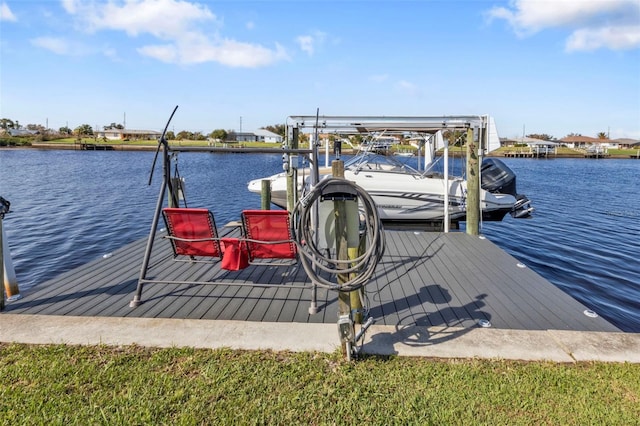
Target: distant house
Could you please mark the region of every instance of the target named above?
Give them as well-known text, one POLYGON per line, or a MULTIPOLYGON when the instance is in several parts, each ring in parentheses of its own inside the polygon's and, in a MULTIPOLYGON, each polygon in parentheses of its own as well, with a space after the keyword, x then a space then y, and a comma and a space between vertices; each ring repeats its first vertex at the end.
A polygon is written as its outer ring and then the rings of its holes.
POLYGON ((100 131, 95 131, 94 134, 97 138, 105 138, 109 140, 148 140, 157 139, 161 137, 163 133, 159 132, 150 130, 118 129, 107 129, 100 131))
POLYGON ((235 140, 239 142, 253 142, 257 141, 257 139, 256 135, 252 132, 235 132, 235 140))
POLYGON ((586 136, 570 136, 560 139, 560 142, 570 148, 580 148, 584 149, 592 146, 607 147, 614 147, 610 140, 606 139, 602 139, 594 138, 586 136))
POLYGON ((272 132, 265 129, 259 129, 254 132, 258 139, 258 141, 272 143, 281 143, 283 140, 282 136, 272 132))
POLYGON ((549 141, 535 138, 527 137, 518 137, 514 138, 500 138, 501 145, 506 146, 525 145, 531 147, 535 146, 539 146, 556 147, 559 143, 555 141, 549 141))
POLYGON ((618 147, 621 149, 636 149, 640 148, 640 140, 636 140, 628 138, 621 138, 613 140, 613 142, 617 143, 618 147))
POLYGON ((35 135, 40 133, 40 132, 36 130, 20 129, 7 129, 8 133, 12 136, 30 136, 35 135))
POLYGON ((235 133, 235 140, 239 142, 260 142, 277 143, 281 143, 283 139, 282 136, 279 135, 264 129, 260 129, 253 132, 239 132, 235 133))

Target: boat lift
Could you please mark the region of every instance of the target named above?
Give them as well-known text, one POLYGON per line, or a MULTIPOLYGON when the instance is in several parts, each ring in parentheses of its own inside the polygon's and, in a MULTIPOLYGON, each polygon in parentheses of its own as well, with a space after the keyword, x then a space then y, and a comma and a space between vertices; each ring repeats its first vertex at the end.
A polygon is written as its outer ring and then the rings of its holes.
MULTIPOLYGON (((471 224, 471 230, 475 230, 481 217, 481 213, 479 197, 480 183, 480 175, 478 165, 482 163, 482 157, 495 147, 490 146, 490 138, 497 139, 497 132, 492 117, 485 115, 433 116, 313 116, 298 115, 289 117, 286 126, 300 132, 313 133, 317 142, 317 132, 336 135, 342 137, 353 135, 396 135, 401 137, 412 134, 424 134, 423 139, 437 137, 438 132, 447 130, 465 132, 468 149, 467 155, 474 160, 468 162, 468 167, 473 165, 473 172, 468 174, 469 191, 467 203, 469 214, 466 222, 471 224)), ((444 151, 444 184, 448 188, 449 165, 448 161, 449 145, 445 140, 443 145, 444 151)), ((450 222, 448 209, 444 208, 444 231, 449 232, 450 222)), ((448 191, 444 191, 444 206, 449 205, 449 196, 448 191)))

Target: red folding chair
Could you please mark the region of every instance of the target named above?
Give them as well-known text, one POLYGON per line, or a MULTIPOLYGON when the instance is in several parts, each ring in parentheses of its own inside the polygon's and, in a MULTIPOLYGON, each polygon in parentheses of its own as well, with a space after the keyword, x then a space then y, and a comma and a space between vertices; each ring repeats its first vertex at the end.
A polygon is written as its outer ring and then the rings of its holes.
POLYGON ((191 261, 197 261, 196 257, 204 257, 222 259, 222 251, 219 238, 212 213, 208 209, 196 208, 163 208, 163 215, 166 225, 168 235, 165 237, 171 240, 174 256, 177 261, 179 256, 188 256, 191 261))
POLYGON ((290 218, 289 213, 284 210, 244 210, 241 215, 242 220, 243 240, 245 240, 250 264, 292 264, 296 263, 297 257, 297 249, 291 233, 290 218), (282 260, 281 262, 273 262, 274 258, 282 260))

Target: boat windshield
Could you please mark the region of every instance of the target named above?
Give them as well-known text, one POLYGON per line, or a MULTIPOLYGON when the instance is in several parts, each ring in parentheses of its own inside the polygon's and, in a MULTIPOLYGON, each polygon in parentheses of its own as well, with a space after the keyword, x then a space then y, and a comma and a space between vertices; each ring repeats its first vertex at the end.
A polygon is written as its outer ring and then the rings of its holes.
POLYGON ((361 152, 345 162, 344 166, 345 170, 350 170, 354 172, 365 171, 373 171, 408 174, 421 176, 420 172, 408 165, 403 163, 392 156, 383 155, 371 152, 361 152))

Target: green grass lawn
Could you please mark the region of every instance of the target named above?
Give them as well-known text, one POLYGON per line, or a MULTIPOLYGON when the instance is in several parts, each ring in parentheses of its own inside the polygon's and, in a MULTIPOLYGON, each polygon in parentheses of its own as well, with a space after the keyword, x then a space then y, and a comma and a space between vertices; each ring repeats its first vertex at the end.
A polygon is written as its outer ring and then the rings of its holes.
POLYGON ((158 424, 278 424, 287 425, 358 424, 391 425, 545 424, 582 425, 586 424, 633 425, 640 419, 640 366, 636 364, 592 363, 568 364, 478 360, 440 360, 392 357, 368 357, 349 364, 338 354, 186 349, 153 349, 137 347, 124 347, 0 344, 0 424, 21 425, 158 424))

